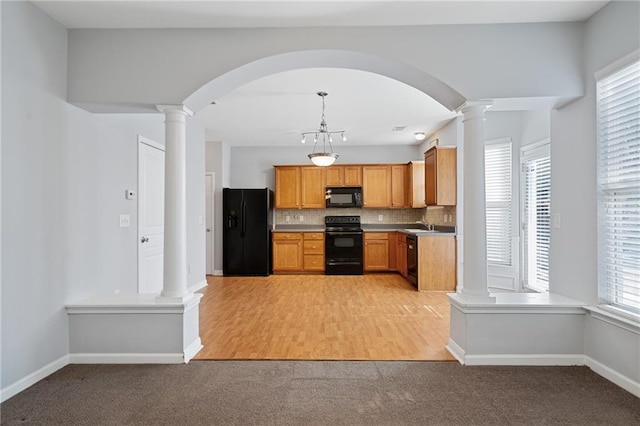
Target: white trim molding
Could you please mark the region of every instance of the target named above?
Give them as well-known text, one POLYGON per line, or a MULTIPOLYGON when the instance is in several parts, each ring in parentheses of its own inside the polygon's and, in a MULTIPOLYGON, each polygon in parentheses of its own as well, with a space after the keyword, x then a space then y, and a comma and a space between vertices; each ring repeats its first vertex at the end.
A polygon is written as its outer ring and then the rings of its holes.
POLYGON ((206 279, 197 283, 192 285, 193 286, 188 287, 188 290, 192 293, 193 293, 200 290, 208 286, 206 279))
POLYGON ((640 398, 640 383, 617 372, 611 368, 599 362, 588 356, 584 356, 584 364, 596 373, 624 389, 639 398, 640 398))
POLYGON ((74 353, 69 355, 69 363, 72 364, 180 364, 184 363, 184 355, 181 353, 74 353))
POLYGON ((30 374, 24 377, 3 389, 0 389, 0 403, 5 401, 25 390, 31 386, 69 364, 69 355, 65 355, 30 374))

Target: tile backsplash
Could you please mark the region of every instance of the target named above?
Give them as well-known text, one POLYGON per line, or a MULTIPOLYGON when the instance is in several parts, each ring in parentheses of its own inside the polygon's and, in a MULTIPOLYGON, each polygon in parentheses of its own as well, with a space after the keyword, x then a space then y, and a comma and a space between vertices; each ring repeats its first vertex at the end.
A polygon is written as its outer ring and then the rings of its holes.
POLYGON ((414 223, 417 221, 438 225, 455 225, 456 221, 456 210, 455 206, 447 207, 434 206, 432 207, 417 209, 377 209, 345 208, 321 209, 304 209, 298 210, 280 209, 276 210, 276 214, 275 221, 277 225, 292 224, 319 225, 324 225, 324 217, 330 215, 359 215, 363 224, 405 224, 414 223), (379 220, 381 215, 382 220, 379 220))

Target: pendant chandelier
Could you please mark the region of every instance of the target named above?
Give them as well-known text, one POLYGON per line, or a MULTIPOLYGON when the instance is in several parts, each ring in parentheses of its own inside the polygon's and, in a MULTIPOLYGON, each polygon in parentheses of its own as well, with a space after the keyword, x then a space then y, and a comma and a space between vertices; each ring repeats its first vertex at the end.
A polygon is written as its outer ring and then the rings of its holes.
POLYGON ((301 142, 306 144, 306 135, 314 135, 314 145, 312 153, 308 155, 308 156, 315 166, 329 166, 333 164, 338 157, 337 153, 333 152, 332 141, 333 143, 333 135, 340 134, 343 142, 346 142, 345 130, 337 131, 329 131, 325 118, 325 97, 329 94, 325 92, 317 92, 317 95, 322 98, 322 112, 320 126, 319 130, 308 132, 303 132, 301 142), (322 152, 316 152, 319 140, 322 144, 322 152), (327 143, 329 146, 329 151, 327 151, 327 143))

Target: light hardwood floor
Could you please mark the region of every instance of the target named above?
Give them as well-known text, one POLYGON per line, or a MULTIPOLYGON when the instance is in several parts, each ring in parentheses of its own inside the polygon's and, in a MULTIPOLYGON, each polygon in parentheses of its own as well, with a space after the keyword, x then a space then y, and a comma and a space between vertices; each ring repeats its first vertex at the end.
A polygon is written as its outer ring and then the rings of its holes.
POLYGON ((445 292, 418 292, 398 274, 368 274, 361 276, 288 275, 274 275, 267 277, 207 277, 208 287, 202 291, 204 295, 200 305, 200 333, 204 347, 194 359, 279 359, 302 360, 454 360, 444 347, 449 336, 449 307, 445 292))

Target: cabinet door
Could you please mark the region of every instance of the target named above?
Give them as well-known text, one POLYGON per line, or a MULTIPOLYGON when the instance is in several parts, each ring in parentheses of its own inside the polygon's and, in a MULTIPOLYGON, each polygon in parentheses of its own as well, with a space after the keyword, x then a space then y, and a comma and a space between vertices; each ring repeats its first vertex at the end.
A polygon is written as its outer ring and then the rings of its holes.
POLYGON ((300 167, 301 193, 301 207, 317 209, 325 208, 325 191, 324 187, 325 173, 325 168, 314 166, 312 167, 300 167))
POLYGON ((330 166, 326 168, 326 186, 344 186, 344 166, 330 166))
POLYGON ((425 185, 426 205, 432 205, 451 206, 456 205, 457 183, 456 148, 450 147, 431 147, 425 154, 425 185))
POLYGON ((294 234, 287 234, 291 238, 285 238, 284 234, 280 239, 274 232, 273 247, 273 268, 274 272, 283 271, 298 271, 302 270, 303 264, 302 240, 299 234, 297 236, 294 234))
POLYGON ((403 164, 391 165, 391 206, 396 208, 407 207, 407 165, 403 164))
POLYGON ((437 187, 436 191, 437 195, 437 205, 451 206, 456 205, 457 200, 456 199, 457 190, 456 186, 457 178, 457 168, 456 149, 449 147, 437 149, 436 165, 437 175, 436 183, 437 187))
POLYGON ((437 201, 436 196, 436 151, 432 148, 425 153, 425 160, 424 164, 425 170, 425 199, 426 205, 436 205, 437 201))
POLYGON ((281 209, 285 208, 296 209, 300 208, 300 167, 294 166, 279 166, 275 168, 275 207, 281 209))
POLYGON ((364 270, 369 271, 389 271, 389 248, 388 233, 364 233, 364 270))
POLYGON ((406 236, 403 234, 399 234, 397 245, 397 264, 398 270, 405 278, 408 276, 407 263, 407 255, 406 236))
POLYGON ((343 181, 345 186, 362 186, 362 166, 344 166, 344 179, 343 181))
POLYGON ((408 180, 408 194, 409 198, 408 203, 409 207, 416 208, 423 208, 426 206, 425 201, 425 163, 422 161, 413 161, 409 163, 408 180))
POLYGON ((363 180, 363 207, 369 208, 384 207, 391 207, 391 168, 387 165, 379 165, 377 166, 362 166, 363 180))
POLYGON ((397 232, 389 232, 388 235, 388 244, 389 250, 388 248, 389 258, 388 265, 390 271, 398 271, 397 258, 397 232))

